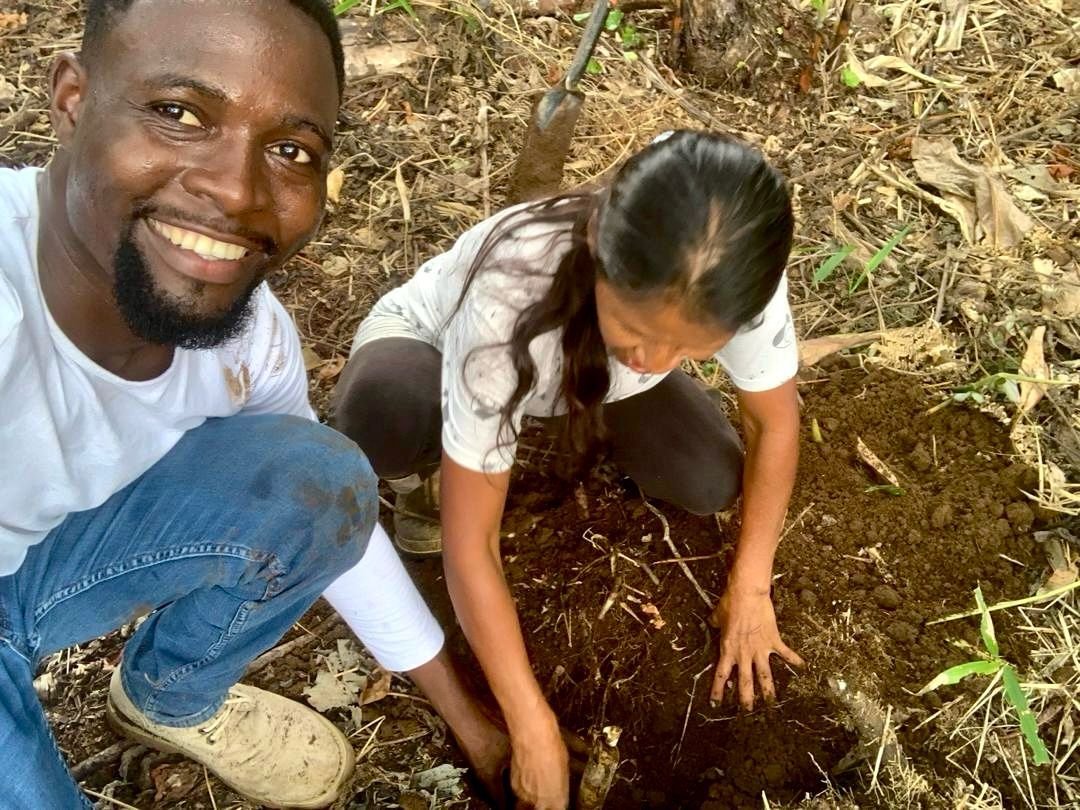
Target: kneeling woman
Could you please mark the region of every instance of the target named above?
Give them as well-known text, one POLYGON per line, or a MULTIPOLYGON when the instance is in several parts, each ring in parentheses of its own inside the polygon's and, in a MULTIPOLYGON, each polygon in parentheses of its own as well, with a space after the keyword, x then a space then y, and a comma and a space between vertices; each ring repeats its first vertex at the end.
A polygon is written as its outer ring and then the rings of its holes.
POLYGON ((506 210, 466 232, 449 251, 426 262, 411 280, 383 297, 360 327, 336 396, 336 425, 363 448, 378 474, 401 492, 409 479, 423 484, 401 500, 406 518, 397 520, 398 547, 410 551, 441 551, 455 612, 506 718, 512 747, 512 784, 518 797, 539 808, 566 807, 568 758, 554 717, 531 670, 499 554, 500 525, 522 416, 554 417, 567 450, 586 459, 603 439, 616 462, 646 494, 703 515, 723 509, 743 493, 742 530, 727 587, 712 618, 723 630, 714 699, 737 667, 740 701, 752 706, 756 679, 766 699, 773 697, 770 654, 802 663, 780 640, 769 592, 773 559, 795 474, 797 450, 796 348, 784 274, 794 225, 784 179, 752 148, 719 134, 682 131, 661 138, 628 161, 604 189, 568 193, 506 210), (684 359, 717 357, 739 390, 739 406, 747 441, 746 456, 734 430, 705 390, 678 368, 684 359), (441 534, 406 516, 435 510, 431 480, 439 470, 441 534))

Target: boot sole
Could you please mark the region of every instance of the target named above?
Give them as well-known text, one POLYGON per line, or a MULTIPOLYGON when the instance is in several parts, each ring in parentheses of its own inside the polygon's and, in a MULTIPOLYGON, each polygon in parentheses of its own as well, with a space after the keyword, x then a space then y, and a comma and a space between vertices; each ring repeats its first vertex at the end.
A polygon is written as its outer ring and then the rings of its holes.
POLYGON ((278 810, 320 810, 327 807, 340 797, 341 790, 355 769, 355 755, 350 747, 347 751, 345 774, 333 793, 325 793, 322 797, 302 803, 285 805, 276 803, 270 799, 254 796, 232 783, 204 762, 194 758, 191 754, 181 749, 130 721, 116 709, 112 701, 108 699, 106 707, 106 722, 117 733, 155 750, 170 754, 180 755, 213 771, 216 777, 236 793, 270 808, 278 810))
POLYGON ((435 543, 422 541, 416 543, 394 536, 393 541, 395 546, 401 553, 410 557, 419 559, 436 557, 442 555, 442 542, 435 543))

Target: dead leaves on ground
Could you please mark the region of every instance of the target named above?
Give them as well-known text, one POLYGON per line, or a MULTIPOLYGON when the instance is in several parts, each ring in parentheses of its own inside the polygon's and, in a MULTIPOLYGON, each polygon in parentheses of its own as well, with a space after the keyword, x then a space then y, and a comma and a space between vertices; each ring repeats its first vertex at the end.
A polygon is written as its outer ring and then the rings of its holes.
POLYGON ((944 139, 913 138, 911 150, 914 168, 921 181, 937 189, 942 197, 949 205, 943 207, 958 223, 966 241, 970 243, 985 242, 996 248, 1011 248, 1021 243, 1034 224, 1030 217, 1014 203, 1000 175, 986 167, 973 165, 962 159, 951 141, 944 139))
POLYGON ((379 701, 389 694, 393 674, 372 666, 367 673, 362 671, 365 661, 355 643, 347 639, 337 641, 337 649, 326 655, 322 667, 317 671, 315 682, 302 690, 309 704, 318 711, 323 712, 338 708, 355 708, 379 701))
MULTIPOLYGON (((1050 371, 1045 359, 1043 347, 1046 327, 1041 325, 1033 329, 1029 339, 1025 354, 1020 366, 1020 374, 1025 377, 1036 379, 1048 379, 1050 371)), ((1023 379, 1019 383, 1020 393, 1017 405, 1019 415, 1023 416, 1032 410, 1045 395, 1046 389, 1042 384, 1023 379)))
POLYGON ((6 32, 26 25, 28 21, 28 15, 24 12, 0 12, 0 32, 6 32))

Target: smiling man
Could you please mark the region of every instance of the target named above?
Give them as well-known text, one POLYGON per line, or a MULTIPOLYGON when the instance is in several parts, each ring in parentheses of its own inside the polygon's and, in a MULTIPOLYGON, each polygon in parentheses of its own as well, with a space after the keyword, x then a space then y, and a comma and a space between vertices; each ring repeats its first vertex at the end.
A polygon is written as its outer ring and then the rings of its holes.
MULTIPOLYGON (((321 807, 334 800, 353 769, 353 748, 333 724, 299 704, 237 682, 254 656, 271 646, 339 575, 351 570, 351 588, 374 580, 366 612, 414 617, 420 608, 399 609, 410 587, 393 553, 382 556, 383 576, 355 574, 371 564, 376 511, 375 478, 354 443, 313 421, 297 331, 264 282, 313 236, 322 218, 327 169, 342 85, 342 52, 334 16, 323 0, 89 0, 83 52, 59 57, 51 72, 51 117, 60 146, 47 170, 0 170, 0 592, 0 808, 67 810, 87 804, 58 754, 32 686, 35 665, 53 651, 98 636, 149 613, 130 639, 111 680, 107 716, 114 727, 150 746, 194 757, 243 794, 272 806, 321 807)), ((417 678, 444 708, 462 697, 441 656, 417 678)))

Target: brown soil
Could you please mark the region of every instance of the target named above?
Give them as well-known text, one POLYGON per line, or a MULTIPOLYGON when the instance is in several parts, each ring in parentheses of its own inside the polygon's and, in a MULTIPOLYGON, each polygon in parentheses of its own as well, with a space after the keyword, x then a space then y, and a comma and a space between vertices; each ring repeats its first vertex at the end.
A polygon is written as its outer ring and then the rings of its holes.
MULTIPOLYGON (((1010 464, 1007 433, 987 416, 957 408, 926 416, 933 403, 913 377, 840 369, 803 387, 805 424, 818 419, 825 443, 804 442, 790 529, 777 555, 775 600, 784 638, 811 664, 806 674, 779 673, 782 700, 770 710, 747 714, 707 701, 716 651, 705 605, 676 565, 660 562, 670 558, 659 522, 622 483, 601 471, 579 496, 536 469, 525 470, 515 481, 504 526, 506 566, 538 677, 567 727, 585 735, 609 723, 623 726, 623 765, 608 807, 760 808, 763 791, 775 804, 820 791, 823 779, 856 744, 856 734, 824 681, 836 675, 896 709, 906 731, 938 704, 912 695, 940 670, 962 660, 951 639, 977 640, 973 623, 926 626, 926 621, 972 605, 972 588, 980 582, 989 601, 1025 595, 1038 571, 1029 534, 1034 516, 1021 493, 1030 472, 1010 464), (866 489, 878 483, 854 452, 859 435, 902 480, 902 496, 866 489), (612 551, 649 565, 660 585, 634 565, 612 551), (601 609, 615 587, 619 597, 601 620, 601 609), (655 627, 645 604, 655 605, 664 626, 655 627)), ((725 561, 737 532, 736 524, 691 516, 660 504, 671 524, 671 535, 685 557, 720 553, 721 559, 690 562, 695 578, 714 596, 724 589, 725 561)), ((445 617, 449 617, 438 562, 415 565, 418 577, 445 617)), ((907 731, 900 736, 919 767, 933 769, 939 756, 907 731)), ((861 791, 853 779, 838 775, 832 782, 861 791)), ((1006 624, 1002 630, 1004 655, 1011 655, 1006 624)))

